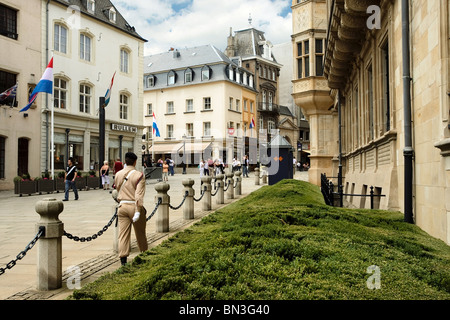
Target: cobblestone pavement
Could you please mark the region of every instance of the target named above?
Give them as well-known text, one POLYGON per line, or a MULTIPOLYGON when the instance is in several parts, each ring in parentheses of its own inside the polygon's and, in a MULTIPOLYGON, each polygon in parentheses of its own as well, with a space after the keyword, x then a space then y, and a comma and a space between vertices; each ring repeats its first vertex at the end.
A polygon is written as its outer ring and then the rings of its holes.
MULTIPOLYGON (((63 300, 73 292, 67 286, 67 279, 71 275, 70 267, 75 266, 79 267, 81 272, 81 286, 93 281, 107 272, 111 272, 119 268, 120 264, 117 254, 113 249, 115 233, 115 223, 97 239, 87 242, 77 242, 64 237, 62 247, 63 287, 57 290, 43 292, 36 290, 37 280, 37 245, 33 248, 11 269, 7 269, 4 274, 0 276, 0 300, 63 300)), ((21 252, 34 237, 37 233, 35 229, 40 216, 35 211, 35 205, 38 201, 46 198, 63 199, 64 193, 58 193, 18 197, 13 191, 1 191, 0 196, 0 267, 3 268, 21 252)), ((76 202, 71 192, 68 202, 64 202, 64 210, 59 217, 64 224, 64 231, 80 237, 87 237, 95 234, 104 227, 113 216, 115 203, 108 190, 92 190, 79 192, 80 199, 76 202)), ((242 184, 242 195, 231 199, 225 199, 225 204, 221 205, 216 204, 214 196, 212 200, 212 210, 206 212, 201 210, 201 202, 195 202, 195 219, 186 221, 183 217, 183 208, 176 210, 170 210, 170 230, 166 233, 156 233, 154 217, 147 222, 147 233, 149 248, 156 246, 176 233, 188 227, 218 209, 242 198, 261 187, 256 185, 252 172, 249 178, 244 178, 242 184)), ((183 198, 183 190, 182 179, 191 178, 195 181, 194 187, 197 199, 200 195, 200 175, 188 174, 177 174, 169 177, 171 204, 176 207, 183 198)), ((149 214, 155 206, 155 188, 156 181, 152 180, 146 184, 145 206, 149 214)), ((129 261, 139 254, 133 232, 132 235, 132 248, 129 261)), ((308 180, 307 172, 296 172, 295 179, 308 180)))

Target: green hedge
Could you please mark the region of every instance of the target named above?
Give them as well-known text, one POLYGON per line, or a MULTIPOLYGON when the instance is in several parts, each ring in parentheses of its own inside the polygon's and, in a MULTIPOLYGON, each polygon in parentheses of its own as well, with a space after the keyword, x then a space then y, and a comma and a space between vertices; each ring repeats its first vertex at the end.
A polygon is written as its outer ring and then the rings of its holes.
POLYGON ((443 242, 431 237, 416 226, 404 223, 402 214, 397 212, 341 209, 325 206, 319 189, 307 183, 293 180, 285 180, 273 186, 265 186, 248 196, 210 215, 192 227, 139 256, 131 263, 73 293, 71 299, 162 299, 217 300, 264 299, 268 300, 341 299, 450 299, 450 247, 443 242), (370 290, 366 284, 370 276, 366 269, 372 265, 379 266, 381 289, 370 290))

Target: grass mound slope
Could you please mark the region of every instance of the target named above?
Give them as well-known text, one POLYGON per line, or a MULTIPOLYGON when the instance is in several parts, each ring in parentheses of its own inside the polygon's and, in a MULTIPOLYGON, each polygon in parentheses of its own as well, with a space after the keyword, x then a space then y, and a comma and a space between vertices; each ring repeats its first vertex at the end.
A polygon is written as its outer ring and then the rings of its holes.
POLYGON ((338 300, 383 299, 387 300, 408 299, 450 299, 450 247, 443 242, 431 237, 416 226, 404 223, 402 214, 397 212, 343 209, 326 206, 319 189, 309 183, 293 180, 285 180, 273 186, 265 186, 248 196, 210 215, 190 228, 169 239, 159 246, 139 255, 129 264, 74 292, 70 299, 131 300, 135 299, 244 300, 338 300), (378 273, 367 272, 377 269, 378 273))

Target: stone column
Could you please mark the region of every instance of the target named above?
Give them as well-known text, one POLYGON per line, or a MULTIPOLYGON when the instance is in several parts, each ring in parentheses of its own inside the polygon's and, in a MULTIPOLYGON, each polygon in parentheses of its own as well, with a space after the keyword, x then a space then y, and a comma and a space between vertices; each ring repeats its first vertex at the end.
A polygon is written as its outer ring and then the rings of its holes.
POLYGON ((157 191, 157 195, 155 197, 155 205, 160 198, 162 201, 159 206, 157 210, 156 219, 156 231, 160 233, 167 232, 169 231, 169 211, 170 197, 167 193, 170 188, 169 184, 165 182, 161 182, 155 185, 155 190, 157 191))
POLYGON ((266 167, 265 168, 262 172, 262 184, 267 184, 268 176, 268 171, 266 167))
POLYGON ((234 175, 235 175, 237 184, 236 185, 235 194, 237 195, 241 195, 242 193, 242 172, 240 171, 236 171, 234 175))
POLYGON ((224 204, 224 183, 223 178, 224 180, 224 175, 222 174, 220 174, 216 176, 216 181, 217 185, 216 185, 218 189, 216 197, 216 204, 224 204))
POLYGON ((260 185, 260 170, 259 168, 255 168, 254 170, 255 176, 255 185, 260 185))
POLYGON ((45 233, 38 241, 37 282, 37 290, 44 291, 48 291, 58 289, 62 287, 62 237, 64 233, 64 225, 59 219, 59 214, 63 211, 64 207, 63 202, 55 199, 47 198, 36 203, 35 210, 40 216, 40 220, 36 225, 36 229, 38 232, 40 227, 45 227, 45 233))
POLYGON ((233 176, 235 175, 231 172, 226 174, 227 185, 228 185, 227 189, 227 193, 226 195, 227 199, 234 199, 234 181, 233 176))
POLYGON ((188 178, 183 180, 182 183, 184 187, 183 197, 187 191, 187 196, 185 202, 183 206, 183 211, 184 219, 189 220, 195 219, 194 218, 194 195, 195 193, 193 188, 192 187, 195 183, 193 179, 188 178))
POLYGON ((202 209, 203 211, 207 211, 211 210, 211 191, 212 187, 211 186, 211 182, 212 178, 209 176, 205 176, 201 177, 202 184, 201 186, 201 190, 204 190, 203 200, 202 203, 202 209))

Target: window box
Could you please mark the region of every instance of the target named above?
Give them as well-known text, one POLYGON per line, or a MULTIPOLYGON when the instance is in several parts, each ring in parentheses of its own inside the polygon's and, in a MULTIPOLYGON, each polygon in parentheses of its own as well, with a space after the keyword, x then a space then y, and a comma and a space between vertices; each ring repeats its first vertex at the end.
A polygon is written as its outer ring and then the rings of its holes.
POLYGON ((55 185, 55 181, 51 179, 41 179, 37 181, 37 192, 40 194, 44 193, 42 192, 52 193, 56 190, 55 185))
POLYGON ((24 193, 30 195, 37 192, 37 181, 29 180, 14 179, 15 189, 15 194, 19 194, 21 197, 24 193))

